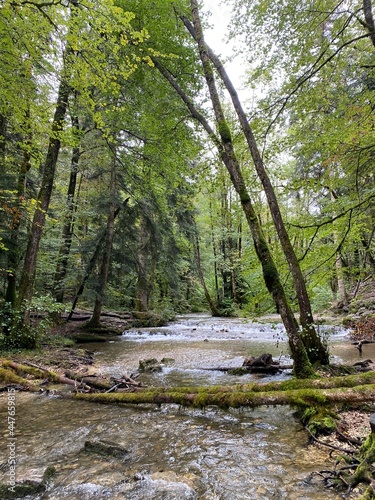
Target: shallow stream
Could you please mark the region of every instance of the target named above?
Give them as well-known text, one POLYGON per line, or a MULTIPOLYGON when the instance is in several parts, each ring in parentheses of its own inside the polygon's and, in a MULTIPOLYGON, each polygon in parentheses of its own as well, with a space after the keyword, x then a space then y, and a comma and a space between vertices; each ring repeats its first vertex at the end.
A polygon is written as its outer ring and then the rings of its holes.
MULTIPOLYGON (((56 471, 46 491, 26 498, 56 500, 62 499, 79 500, 99 498, 136 500, 151 499, 170 500, 174 499, 231 500, 261 499, 314 500, 339 499, 339 495, 323 487, 317 480, 308 482, 309 474, 326 467, 327 452, 307 446, 308 437, 289 407, 263 407, 255 409, 224 411, 212 406, 204 411, 179 408, 175 405, 155 406, 110 406, 67 400, 52 396, 17 393, 16 398, 16 430, 17 481, 28 479, 39 480, 47 466, 54 466, 56 471), (117 458, 85 451, 85 441, 112 441, 129 451, 124 457, 117 458)), ((253 375, 238 377, 206 368, 242 366, 244 356, 270 353, 284 364, 290 363, 284 330, 280 324, 260 324, 238 319, 215 319, 202 315, 183 316, 166 327, 128 331, 117 341, 105 344, 91 344, 86 347, 95 352, 95 363, 99 372, 116 377, 125 373, 129 375, 136 372, 140 358, 169 358, 160 373, 142 374, 139 380, 148 385, 158 386, 232 384, 239 382, 281 380, 290 377, 290 371, 284 370, 280 375, 264 377, 253 375)), ((348 341, 344 330, 335 328, 325 332, 334 359, 352 362, 359 359, 359 353, 348 341)), ((6 396, 3 392, 0 396, 0 419, 3 439, 0 445, 0 482, 7 483, 8 438, 6 396)), ((375 358, 375 345, 370 345, 363 356, 375 358)))

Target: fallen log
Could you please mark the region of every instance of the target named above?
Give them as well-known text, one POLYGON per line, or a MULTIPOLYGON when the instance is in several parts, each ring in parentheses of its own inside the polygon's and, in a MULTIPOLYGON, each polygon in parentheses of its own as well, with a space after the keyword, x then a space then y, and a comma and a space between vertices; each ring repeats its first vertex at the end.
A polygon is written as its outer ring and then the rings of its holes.
POLYGON ((352 387, 340 387, 331 389, 309 388, 295 390, 259 391, 244 391, 238 390, 234 392, 209 392, 210 388, 205 392, 196 390, 192 392, 177 392, 173 390, 165 390, 141 391, 129 393, 102 393, 86 394, 78 393, 71 396, 75 399, 107 404, 114 404, 118 403, 125 404, 176 404, 187 407, 202 408, 209 406, 217 406, 223 409, 245 407, 287 405, 301 407, 339 403, 375 402, 375 384, 352 387))
POLYGON ((25 378, 25 375, 33 376, 36 380, 45 379, 49 380, 50 382, 73 386, 81 389, 90 391, 91 387, 84 383, 78 382, 67 377, 61 376, 40 366, 34 364, 30 362, 25 362, 23 365, 9 360, 2 360, 0 370, 0 379, 9 383, 16 383, 24 386, 29 390, 31 390, 33 381, 25 378))
POLYGON ((53 382, 68 385, 74 386, 75 388, 79 387, 81 389, 90 391, 93 389, 81 380, 80 381, 72 379, 68 377, 59 375, 31 362, 25 362, 25 365, 32 367, 38 370, 49 380, 53 382))

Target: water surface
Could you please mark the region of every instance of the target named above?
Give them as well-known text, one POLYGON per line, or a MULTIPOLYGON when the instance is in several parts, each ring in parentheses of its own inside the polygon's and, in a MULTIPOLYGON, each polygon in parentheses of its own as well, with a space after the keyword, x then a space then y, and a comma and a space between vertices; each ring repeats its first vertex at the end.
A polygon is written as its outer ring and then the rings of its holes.
MULTIPOLYGON (((151 499, 253 500, 258 499, 319 500, 341 498, 335 492, 325 489, 318 481, 308 482, 310 473, 327 467, 327 453, 315 447, 307 447, 308 437, 289 407, 270 407, 225 411, 212 407, 201 410, 182 409, 175 405, 155 406, 108 406, 41 395, 20 393, 16 395, 17 480, 38 479, 49 464, 57 470, 46 492, 28 498, 56 500, 60 499, 79 500, 99 498, 136 500, 151 499), (111 440, 130 452, 123 458, 108 457, 84 451, 85 441, 111 440)), ((118 342, 88 345, 95 353, 95 361, 99 372, 116 377, 124 373, 131 374, 137 370, 140 358, 173 358, 164 365, 161 373, 145 374, 138 378, 145 384, 158 386, 232 384, 236 382, 282 380, 291 376, 288 369, 275 376, 247 375, 243 377, 234 377, 224 372, 203 369, 221 366, 241 366, 244 357, 269 352, 283 364, 290 364, 285 332, 281 324, 260 324, 238 319, 215 319, 202 315, 180 317, 168 327, 127 331, 118 342)), ((336 360, 352 361, 359 358, 359 353, 346 339, 347 332, 338 327, 330 330, 328 340, 336 360)), ((6 483, 7 433, 5 424, 2 433, 0 479, 6 483)), ((0 394, 0 422, 6 423, 6 394, 0 394)))

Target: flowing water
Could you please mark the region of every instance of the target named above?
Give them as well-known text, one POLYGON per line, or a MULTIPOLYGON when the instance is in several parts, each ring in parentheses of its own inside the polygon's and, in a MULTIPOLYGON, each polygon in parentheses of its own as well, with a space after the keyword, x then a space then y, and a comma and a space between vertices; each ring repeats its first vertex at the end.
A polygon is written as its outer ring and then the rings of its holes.
MULTIPOLYGON (((327 453, 315 447, 307 447, 308 437, 289 407, 266 407, 226 411, 213 407, 202 410, 181 409, 175 405, 155 406, 110 406, 67 400, 52 396, 17 393, 16 398, 16 467, 17 481, 28 479, 39 480, 47 466, 52 465, 57 470, 44 493, 31 495, 26 498, 57 500, 61 499, 80 500, 99 498, 136 500, 151 499, 169 500, 174 499, 231 500, 260 499, 317 500, 341 498, 335 492, 325 489, 317 480, 308 482, 309 475, 314 471, 326 468, 327 453), (99 440, 115 442, 129 452, 118 458, 87 451, 84 447, 86 441, 95 442, 99 440)), ((126 331, 119 341, 105 344, 93 344, 87 347, 95 352, 95 363, 100 373, 116 377, 125 373, 129 375, 137 370, 139 359, 154 358, 165 361, 162 372, 141 375, 139 380, 148 385, 170 387, 178 385, 191 386, 243 383, 253 381, 284 380, 291 376, 288 369, 275 376, 246 375, 239 377, 206 368, 242 366, 244 356, 270 353, 283 364, 290 364, 284 329, 280 324, 260 324, 238 319, 216 319, 202 315, 183 316, 166 327, 126 331)), ((321 334, 327 335, 331 351, 337 360, 353 361, 360 355, 346 338, 345 330, 334 328, 321 334)), ((0 419, 3 437, 0 447, 0 481, 6 484, 9 479, 7 461, 9 456, 6 393, 0 395, 0 419)), ((365 352, 366 357, 371 357, 372 352, 365 352)))

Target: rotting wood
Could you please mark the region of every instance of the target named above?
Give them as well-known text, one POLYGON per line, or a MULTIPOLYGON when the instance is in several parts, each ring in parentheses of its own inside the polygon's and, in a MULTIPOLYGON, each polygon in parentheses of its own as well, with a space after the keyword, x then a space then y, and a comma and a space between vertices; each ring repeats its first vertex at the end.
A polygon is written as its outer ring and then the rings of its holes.
POLYGON ((0 360, 0 380, 1 380, 7 383, 16 383, 24 386, 28 390, 32 390, 34 380, 26 379, 23 375, 33 376, 36 380, 46 379, 53 383, 58 383, 66 385, 74 386, 76 390, 81 389, 79 390, 92 391, 91 387, 86 384, 52 372, 32 363, 28 362, 21 364, 8 360, 0 360))
POLYGON ((48 380, 55 382, 73 386, 77 389, 78 387, 83 390, 91 390, 90 386, 81 380, 77 380, 70 378, 66 376, 59 375, 31 362, 25 362, 25 365, 32 367, 41 371, 46 376, 48 380))

